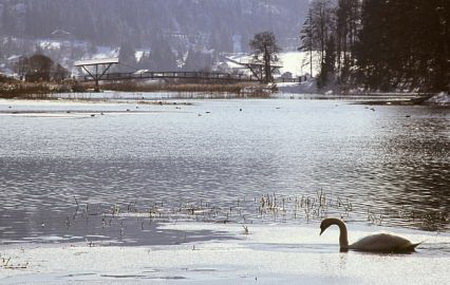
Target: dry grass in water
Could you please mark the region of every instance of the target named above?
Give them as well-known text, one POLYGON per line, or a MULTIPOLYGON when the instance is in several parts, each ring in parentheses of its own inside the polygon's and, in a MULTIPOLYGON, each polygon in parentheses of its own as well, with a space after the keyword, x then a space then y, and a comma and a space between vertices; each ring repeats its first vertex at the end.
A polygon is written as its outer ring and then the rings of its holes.
POLYGON ((208 82, 191 82, 185 81, 179 82, 175 81, 171 81, 163 83, 151 83, 127 81, 128 82, 110 83, 102 84, 101 88, 107 90, 111 90, 123 92, 167 92, 180 93, 183 97, 202 98, 221 98, 225 96, 246 97, 269 97, 273 90, 268 90, 265 85, 261 85, 258 83, 241 82, 237 83, 224 82, 220 83, 208 82))
POLYGON ((3 254, 0 254, 0 269, 9 269, 11 270, 24 269, 28 268, 28 262, 22 263, 15 263, 13 262, 11 257, 6 257, 1 255, 3 254))
MULTIPOLYGON (((69 236, 83 236, 83 233, 104 236, 104 242, 124 241, 128 238, 145 238, 157 231, 158 225, 168 223, 172 224, 189 222, 206 223, 229 223, 242 225, 242 234, 247 235, 251 233, 251 224, 270 223, 305 224, 313 222, 317 223, 326 217, 339 217, 345 220, 362 224, 397 226, 407 227, 425 229, 436 228, 439 223, 448 223, 448 216, 423 214, 401 211, 404 213, 383 211, 369 205, 355 203, 344 197, 336 196, 318 189, 315 194, 285 195, 274 193, 261 195, 257 197, 242 197, 236 200, 217 204, 202 199, 178 202, 158 201, 157 202, 132 200, 131 202, 120 202, 112 204, 93 204, 85 203, 74 196, 76 206, 73 214, 62 218, 57 224, 63 228, 62 234, 69 236)), ((187 238, 178 237, 177 242, 183 243, 187 238)), ((94 247, 94 241, 90 240, 89 245, 94 247)), ((105 244, 101 238, 98 242, 105 244)), ((4 263, 6 266, 11 263, 4 263)))
POLYGON ((225 223, 243 224, 243 235, 248 235, 250 231, 248 224, 267 222, 279 222, 283 223, 301 220, 308 222, 321 219, 329 215, 347 217, 354 210, 351 203, 340 198, 333 199, 329 198, 321 190, 314 196, 288 196, 276 194, 264 194, 257 198, 245 199, 240 199, 226 205, 217 206, 203 200, 195 201, 188 201, 177 203, 158 202, 142 204, 137 201, 125 203, 94 205, 80 203, 75 196, 76 209, 72 217, 66 217, 64 223, 67 228, 84 221, 88 223, 97 223, 95 227, 101 229, 117 228, 121 238, 126 232, 127 228, 124 224, 133 221, 133 229, 145 231, 153 224, 187 222, 225 223))

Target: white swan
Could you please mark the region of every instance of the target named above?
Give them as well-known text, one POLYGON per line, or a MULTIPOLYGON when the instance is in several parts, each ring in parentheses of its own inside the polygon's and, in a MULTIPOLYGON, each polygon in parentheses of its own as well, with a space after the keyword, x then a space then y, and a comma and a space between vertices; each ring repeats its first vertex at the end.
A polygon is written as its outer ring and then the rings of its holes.
POLYGON ((347 229, 345 224, 342 220, 334 218, 328 218, 323 220, 320 226, 321 230, 320 235, 329 227, 336 224, 340 230, 339 245, 340 243, 340 252, 345 252, 351 250, 372 252, 393 253, 407 253, 415 251, 415 247, 421 243, 412 244, 409 240, 397 235, 385 233, 374 234, 363 238, 349 246, 347 229))

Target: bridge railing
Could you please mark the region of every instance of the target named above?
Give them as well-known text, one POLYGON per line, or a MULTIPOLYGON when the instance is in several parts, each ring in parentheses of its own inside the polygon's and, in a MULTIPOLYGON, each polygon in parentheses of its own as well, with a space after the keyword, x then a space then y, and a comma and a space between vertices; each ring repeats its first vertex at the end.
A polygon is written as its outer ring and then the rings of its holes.
MULTIPOLYGON (((102 80, 119 80, 142 79, 172 79, 170 78, 179 79, 192 79, 219 80, 242 81, 257 81, 256 77, 243 74, 218 73, 212 72, 202 72, 180 71, 166 71, 162 72, 154 71, 145 71, 141 72, 115 73, 109 73, 105 74, 97 79, 102 80)), ((88 75, 84 75, 78 78, 79 80, 88 81, 94 80, 95 79, 88 75)))
POLYGON ((306 81, 301 79, 303 78, 299 77, 295 77, 289 78, 280 77, 275 79, 275 82, 280 83, 292 83, 306 81))

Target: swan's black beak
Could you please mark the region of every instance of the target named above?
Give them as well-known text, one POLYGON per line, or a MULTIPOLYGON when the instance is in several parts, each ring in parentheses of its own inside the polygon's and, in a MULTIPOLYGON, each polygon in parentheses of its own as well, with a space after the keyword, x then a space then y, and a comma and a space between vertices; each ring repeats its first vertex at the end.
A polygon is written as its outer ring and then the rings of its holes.
POLYGON ((320 237, 321 235, 321 234, 326 230, 322 229, 321 230, 321 231, 319 235, 320 237))

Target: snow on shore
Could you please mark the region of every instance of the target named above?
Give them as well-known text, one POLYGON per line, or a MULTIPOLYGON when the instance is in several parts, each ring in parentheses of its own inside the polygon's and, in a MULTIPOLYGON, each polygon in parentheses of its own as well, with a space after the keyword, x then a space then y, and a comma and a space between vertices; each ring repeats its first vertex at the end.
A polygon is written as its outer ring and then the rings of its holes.
MULTIPOLYGON (((424 232, 403 230, 402 234, 414 241, 427 240, 419 247, 418 252, 408 255, 371 254, 354 252, 339 253, 337 242, 339 233, 334 228, 319 238, 317 225, 302 227, 287 225, 249 225, 247 233, 242 225, 231 224, 181 223, 164 225, 158 230, 173 229, 186 231, 186 235, 197 231, 226 232, 234 237, 228 240, 217 240, 165 246, 126 247, 89 245, 85 244, 25 245, 4 246, 0 248, 0 284, 180 284, 368 284, 445 284, 450 278, 450 273, 447 269, 450 258, 450 236, 446 234, 429 234, 424 232)), ((351 231, 352 240, 368 234, 372 229, 363 228, 351 231)))

